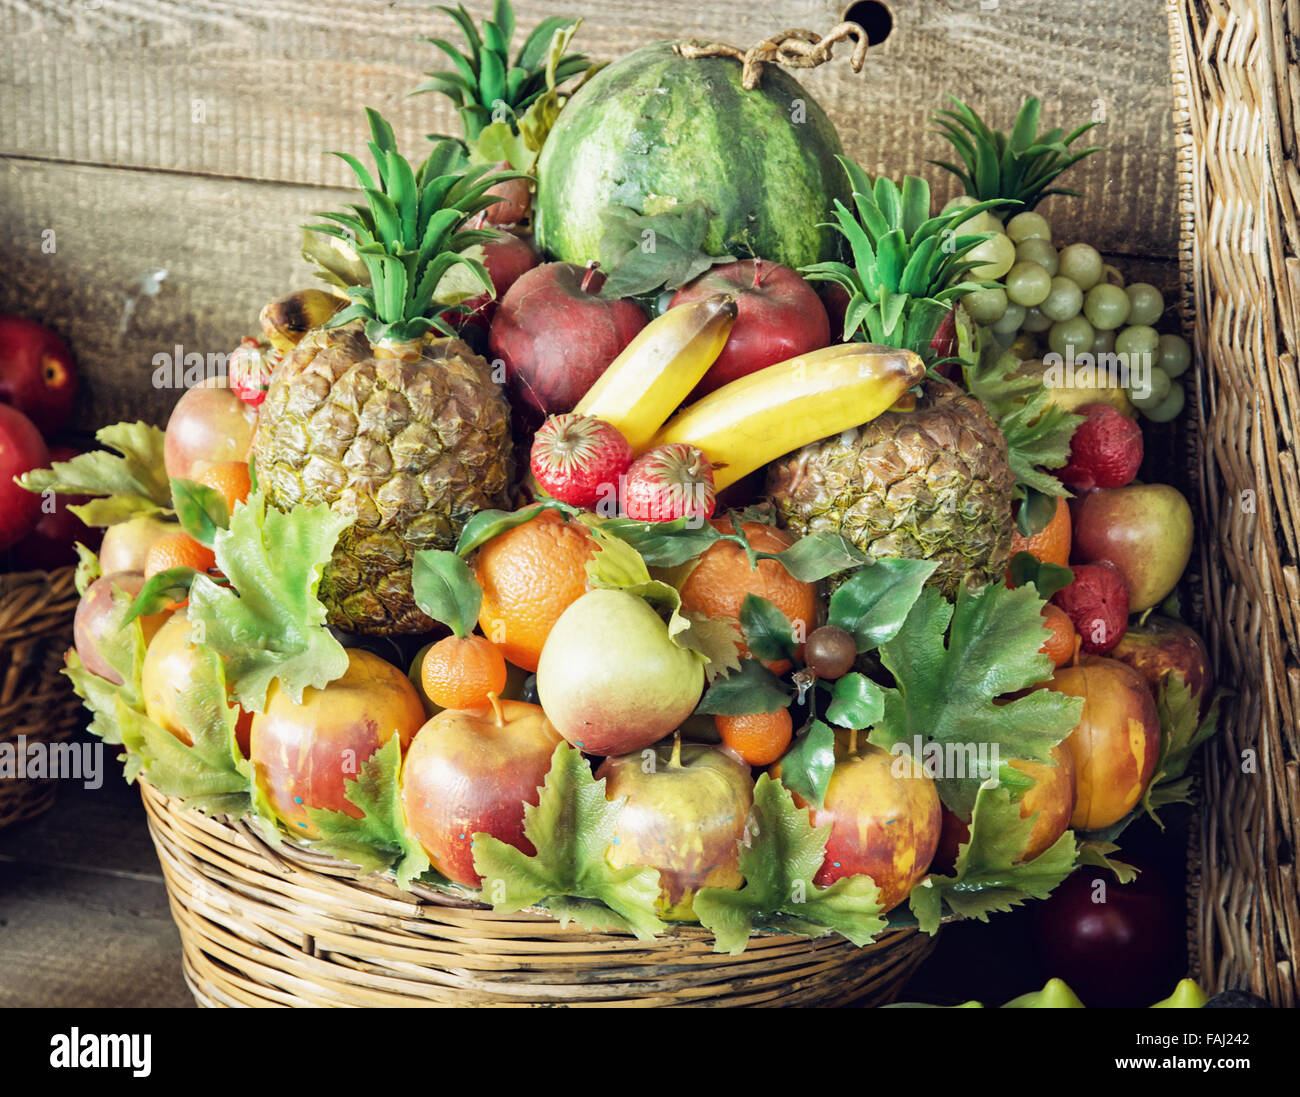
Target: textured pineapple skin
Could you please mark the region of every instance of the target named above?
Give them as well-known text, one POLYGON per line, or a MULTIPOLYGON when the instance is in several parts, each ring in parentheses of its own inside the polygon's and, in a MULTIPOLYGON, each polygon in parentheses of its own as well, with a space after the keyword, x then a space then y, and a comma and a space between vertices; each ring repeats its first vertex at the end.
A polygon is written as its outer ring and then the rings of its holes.
POLYGON ((425 337, 418 357, 398 358, 375 353, 359 320, 340 327, 310 331, 276 370, 260 413, 254 446, 258 479, 271 504, 281 509, 323 503, 355 522, 342 534, 322 577, 318 593, 329 611, 329 623, 351 632, 380 635, 428 632, 435 624, 415 606, 411 584, 412 555, 420 549, 453 549, 464 523, 477 511, 505 505, 513 472, 509 406, 487 363, 460 340, 425 337))
POLYGON ((873 556, 930 559, 940 564, 929 582, 953 598, 964 576, 976 585, 1002 580, 1008 561, 1012 529, 1011 508, 1014 479, 1008 463, 1006 440, 980 402, 952 386, 926 392, 913 412, 889 411, 862 427, 808 445, 770 465, 767 488, 782 524, 800 536, 820 530, 836 531, 873 556))

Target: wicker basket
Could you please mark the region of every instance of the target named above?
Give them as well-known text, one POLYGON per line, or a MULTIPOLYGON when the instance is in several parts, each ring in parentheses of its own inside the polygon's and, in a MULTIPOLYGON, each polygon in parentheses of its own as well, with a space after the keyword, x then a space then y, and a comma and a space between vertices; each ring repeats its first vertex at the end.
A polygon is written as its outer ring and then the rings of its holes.
MULTIPOLYGON (((0 743, 18 745, 20 739, 50 743, 66 740, 84 723, 82 705, 61 673, 64 652, 72 641, 73 618, 78 600, 72 566, 53 571, 0 574, 0 743)), ((52 806, 56 782, 52 779, 0 778, 0 828, 33 817, 52 806)))
POLYGON ((861 950, 837 935, 816 939, 773 934, 757 935, 738 957, 713 952, 712 935, 696 926, 681 926, 653 941, 562 926, 544 913, 497 914, 484 906, 418 887, 406 892, 384 877, 360 874, 346 863, 292 846, 271 847, 247 824, 202 816, 141 782, 143 800, 182 941, 184 975, 199 1005, 207 1006, 594 1006, 882 1004, 894 998, 936 940, 913 929, 893 931, 861 950))
POLYGON ((1193 857, 1196 954, 1202 978, 1214 988, 1246 987, 1280 1005, 1297 1005, 1300 901, 1295 859, 1300 819, 1300 477, 1296 448, 1300 427, 1300 215, 1300 167, 1296 150, 1300 107, 1300 9, 1281 0, 1169 0, 1178 138, 1184 306, 1197 348, 1195 408, 1200 449, 1199 501, 1205 529, 1201 564, 1208 637, 1221 679, 1237 691, 1205 761, 1197 847, 1193 857))

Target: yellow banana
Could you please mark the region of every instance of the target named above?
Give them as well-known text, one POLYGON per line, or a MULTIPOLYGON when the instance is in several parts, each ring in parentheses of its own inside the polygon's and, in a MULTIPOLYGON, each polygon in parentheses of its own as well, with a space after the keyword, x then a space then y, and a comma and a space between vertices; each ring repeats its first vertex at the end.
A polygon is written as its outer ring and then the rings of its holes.
POLYGON ((914 352, 866 343, 833 346, 778 363, 727 384, 682 410, 654 436, 651 444, 685 443, 698 447, 715 466, 714 479, 718 491, 765 464, 808 443, 871 421, 889 408, 926 373, 924 363, 914 352))
POLYGON ((318 289, 311 288, 297 291, 270 302, 261 310, 259 320, 263 333, 275 349, 281 351, 291 350, 307 332, 321 326, 348 303, 346 299, 318 289))
POLYGON ((698 383, 722 351, 737 314, 735 299, 726 294, 718 294, 701 301, 673 307, 646 325, 608 367, 575 408, 575 412, 605 420, 615 426, 638 453, 698 383))

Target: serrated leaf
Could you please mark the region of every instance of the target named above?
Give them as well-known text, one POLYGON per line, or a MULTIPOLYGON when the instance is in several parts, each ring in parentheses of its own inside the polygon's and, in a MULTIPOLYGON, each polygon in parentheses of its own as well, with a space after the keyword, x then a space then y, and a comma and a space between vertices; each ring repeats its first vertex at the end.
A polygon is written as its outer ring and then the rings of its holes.
POLYGON ((1077 843, 1077 852, 1078 864, 1102 868, 1111 871, 1121 884, 1131 883, 1139 874, 1140 870, 1129 864, 1111 857, 1110 854, 1118 852, 1119 848, 1115 843, 1107 841, 1085 840, 1077 843))
POLYGON ((475 833, 472 846, 476 871, 483 877, 482 894, 497 912, 509 913, 541 904, 564 923, 573 920, 591 929, 628 931, 641 939, 650 939, 665 928, 654 910, 660 891, 659 870, 642 866, 611 868, 605 855, 615 836, 615 824, 625 801, 607 801, 604 779, 597 781, 581 752, 563 742, 557 746, 537 804, 525 806, 524 833, 537 851, 533 857, 485 833, 475 833))
POLYGON ((882 718, 884 711, 884 695, 880 686, 864 675, 857 673, 849 673, 834 681, 831 690, 831 700, 826 711, 826 716, 829 721, 841 727, 859 730, 869 729, 882 718))
POLYGON ((710 684, 740 667, 739 648, 741 638, 740 633, 733 622, 724 618, 710 618, 699 613, 688 612, 684 614, 691 626, 677 635, 678 644, 697 652, 704 660, 706 681, 710 684))
POLYGON ((1074 834, 1067 830, 1056 843, 1032 861, 1017 864, 1016 859, 1027 846, 1035 817, 1020 818, 1020 805, 1012 800, 1008 788, 981 786, 975 799, 969 841, 960 846, 953 876, 931 875, 911 892, 909 903, 922 931, 934 934, 945 909, 965 918, 987 921, 990 913, 1005 912, 1031 898, 1043 899, 1075 869, 1076 849, 1074 834))
POLYGON ((600 291, 602 297, 619 298, 645 295, 661 288, 678 289, 717 263, 735 261, 733 256, 711 256, 702 249, 708 229, 708 212, 703 203, 691 200, 659 213, 645 214, 624 206, 611 206, 601 212, 603 228, 598 253, 610 257, 607 278, 600 291))
POLYGON ((394 734, 365 761, 360 764, 356 776, 345 778, 344 797, 363 813, 358 819, 345 812, 307 807, 307 815, 321 836, 310 844, 330 854, 350 861, 365 871, 394 870, 399 886, 408 887, 413 880, 429 871, 430 865, 424 850, 407 830, 400 797, 400 774, 402 755, 400 736, 394 734))
POLYGON ((136 515, 163 512, 171 506, 171 494, 163 460, 164 432, 142 422, 110 425, 97 432, 96 439, 109 450, 96 450, 81 454, 66 462, 54 462, 49 468, 32 470, 17 479, 25 489, 39 493, 50 489, 58 494, 77 494, 107 497, 71 508, 87 525, 107 525, 136 515))
POLYGON ((454 552, 442 550, 422 550, 415 553, 412 568, 412 585, 416 604, 428 616, 449 627, 457 637, 466 637, 472 632, 478 619, 482 598, 482 591, 477 579, 461 557, 454 552))
POLYGON ((189 618, 210 645, 224 657, 234 696, 243 708, 262 712, 270 682, 277 681, 293 701, 299 702, 305 687, 321 688, 346 672, 348 654, 326 628, 326 611, 316 595, 322 572, 331 557, 338 536, 351 522, 324 505, 297 507, 288 512, 267 508, 264 495, 255 492, 232 516, 229 529, 217 532, 214 545, 217 565, 234 589, 219 586, 207 576, 197 576, 190 592, 189 618))
POLYGON ((788 706, 792 695, 790 689, 774 674, 753 658, 740 659, 738 669, 712 683, 695 712, 710 715, 738 715, 775 712, 788 706))
MULTIPOLYGON (((1045 632, 1041 614, 1044 603, 1031 586, 1010 590, 994 582, 973 593, 964 583, 953 606, 935 588, 924 589, 896 636, 879 647, 881 661, 895 679, 895 687, 885 689, 885 715, 870 734, 870 741, 885 749, 919 740, 974 750, 982 757, 996 749, 1000 757, 1050 764, 1050 749, 1070 734, 1079 721, 1083 701, 1048 690, 1034 690, 1012 701, 1005 698, 1044 682, 1053 671, 1051 660, 1040 651, 1045 632)), ((936 782, 944 805, 964 818, 970 816, 982 777, 978 772, 961 775, 939 774, 936 782)))
POLYGON ((74 577, 75 587, 79 595, 84 595, 89 586, 100 577, 102 573, 98 557, 96 553, 80 542, 75 542, 74 547, 78 556, 78 561, 74 577))
POLYGON ((799 734, 780 761, 781 782, 813 808, 820 809, 824 804, 825 794, 835 767, 835 737, 833 729, 820 720, 812 720, 799 734))
POLYGON ((747 646, 755 658, 764 662, 779 662, 793 659, 798 646, 790 619, 772 601, 750 592, 745 595, 739 614, 739 621, 747 646))
POLYGON ((812 881, 824 861, 829 826, 813 829, 807 809, 796 807, 789 790, 765 773, 756 782, 753 807, 744 838, 739 845, 739 863, 745 882, 741 889, 703 888, 695 895, 694 908, 701 923, 716 934, 715 951, 737 954, 744 950, 756 924, 814 937, 829 930, 839 933, 860 947, 888 927, 881 914, 876 885, 865 875, 841 879, 828 888, 818 888, 812 881))
POLYGON ((860 569, 834 592, 830 600, 828 622, 853 635, 859 653, 870 652, 897 635, 928 579, 937 567, 937 562, 898 558, 878 559, 860 569))

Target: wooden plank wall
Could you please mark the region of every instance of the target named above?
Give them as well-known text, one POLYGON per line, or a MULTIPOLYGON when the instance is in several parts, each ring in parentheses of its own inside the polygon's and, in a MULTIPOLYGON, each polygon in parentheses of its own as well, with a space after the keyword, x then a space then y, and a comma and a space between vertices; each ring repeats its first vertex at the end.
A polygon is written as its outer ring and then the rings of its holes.
MULTIPOLYGON (((362 146, 366 104, 386 113, 407 150, 417 151, 424 133, 458 131, 453 112, 441 98, 406 94, 441 57, 418 34, 453 35, 450 21, 423 2, 407 0, 0 0, 0 309, 30 315, 62 330, 79 356, 89 385, 79 420, 86 427, 129 416, 162 422, 176 394, 151 387, 151 361, 177 344, 204 354, 228 350, 253 323, 261 302, 305 282, 307 268, 296 255, 299 223, 340 200, 347 169, 321 151, 362 146), (141 280, 159 269, 167 272, 153 296, 140 295, 141 280)), ((1159 0, 886 0, 894 26, 856 77, 844 59, 801 77, 838 125, 848 151, 872 172, 921 171, 949 194, 952 184, 924 161, 946 151, 925 120, 953 92, 1004 125, 1026 92, 1042 97, 1047 118, 1071 124, 1098 116, 1108 152, 1082 166, 1070 180, 1087 198, 1045 209, 1063 234, 1085 236, 1111 254, 1171 261, 1177 246, 1166 28, 1159 0)), ((595 58, 608 60, 646 42, 676 36, 719 39, 745 46, 787 26, 829 29, 848 9, 845 0, 670 2, 648 5, 622 0, 517 0, 518 25, 525 31, 546 14, 585 15, 577 43, 595 58)), ((486 0, 468 0, 476 16, 491 9, 486 0)))

